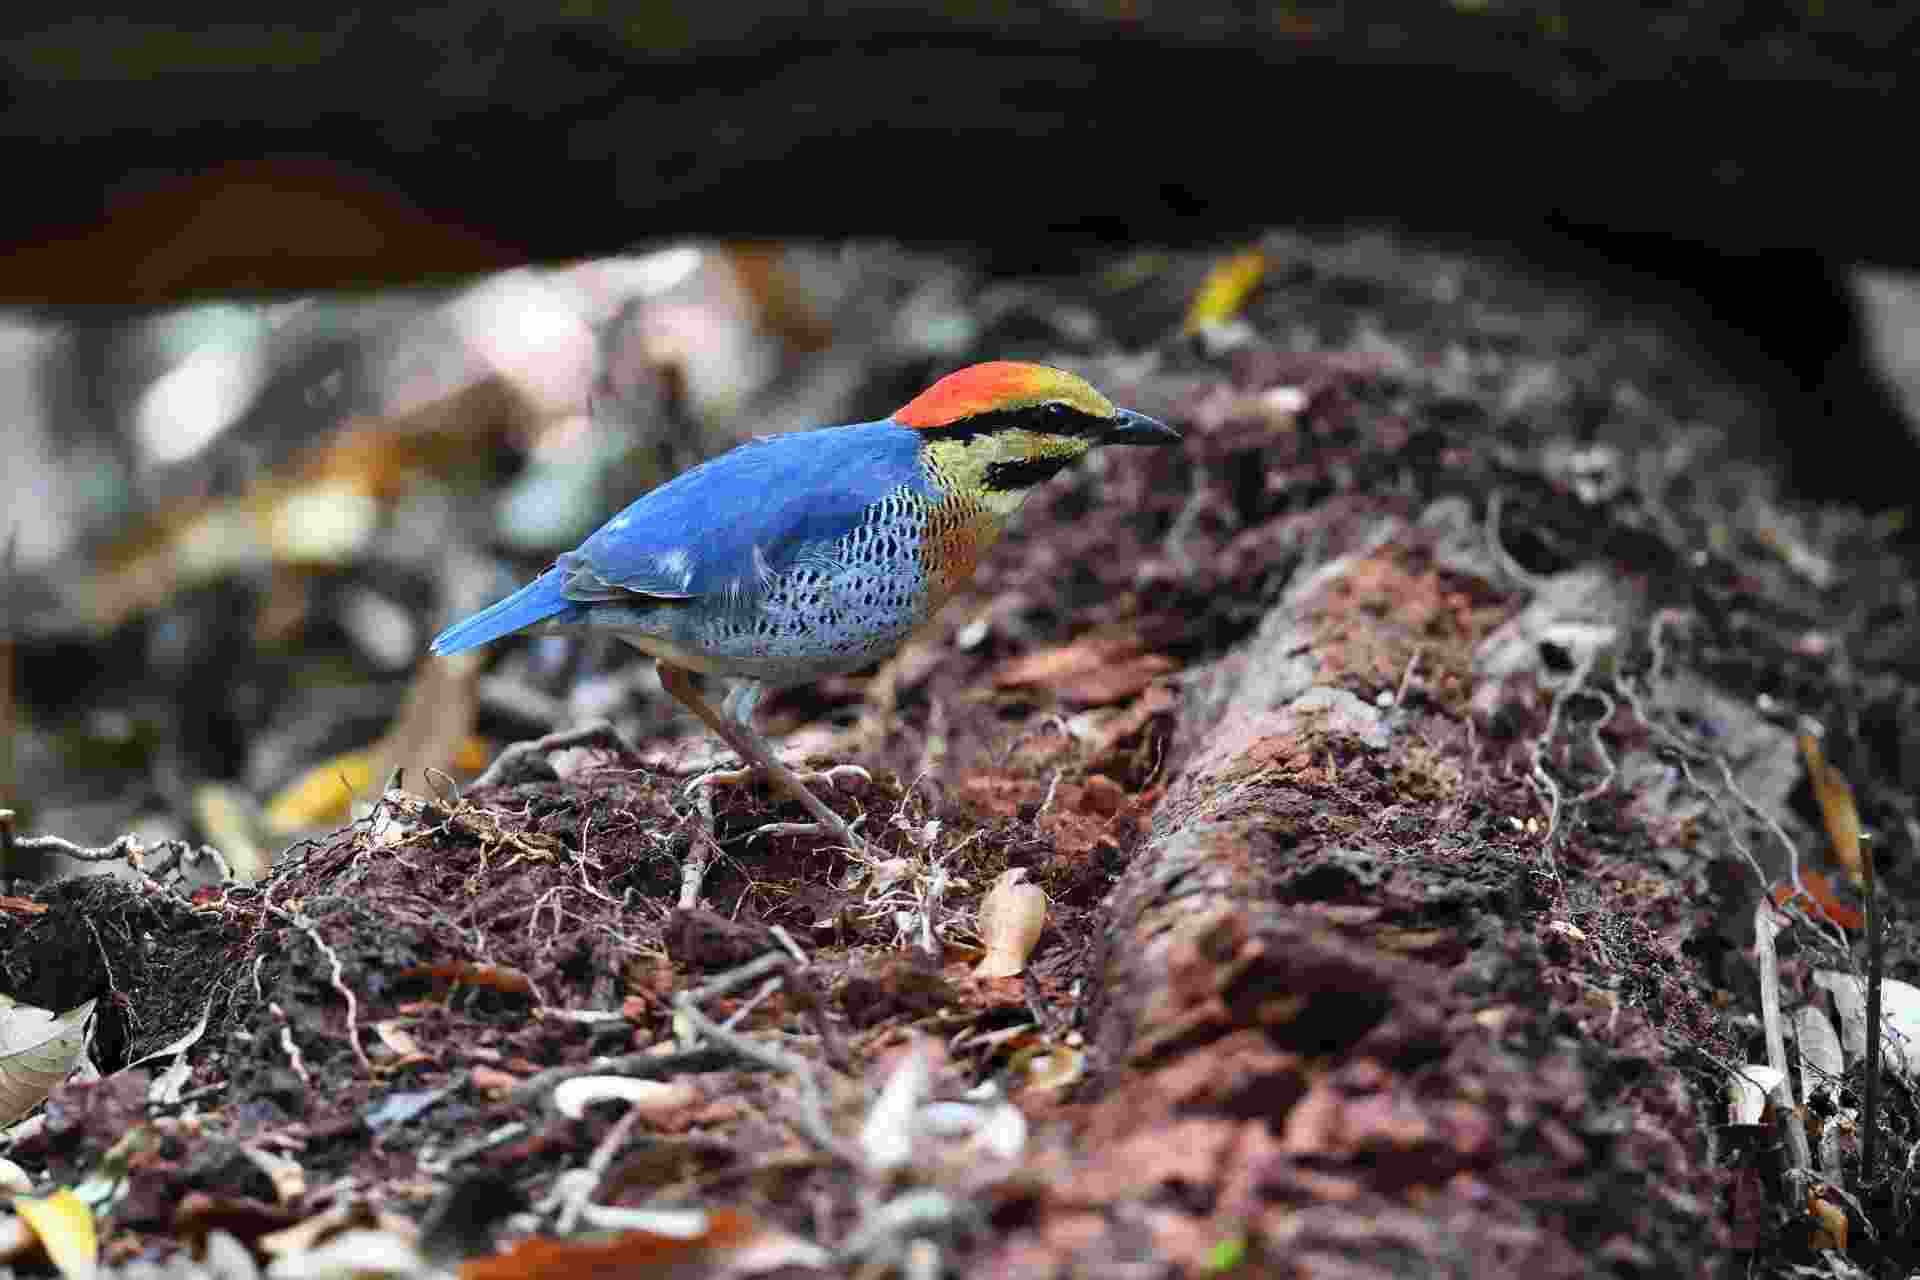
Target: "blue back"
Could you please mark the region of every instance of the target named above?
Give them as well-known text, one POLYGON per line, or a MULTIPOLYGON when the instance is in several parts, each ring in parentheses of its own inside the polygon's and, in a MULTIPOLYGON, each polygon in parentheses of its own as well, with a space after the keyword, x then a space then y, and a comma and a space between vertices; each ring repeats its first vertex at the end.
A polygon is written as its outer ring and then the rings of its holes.
POLYGON ((752 441, 689 470, 639 498, 557 563, 570 601, 618 599, 624 591, 667 598, 687 598, 756 585, 763 570, 779 572, 793 565, 808 549, 835 541, 858 525, 868 508, 902 485, 925 495, 931 492, 919 458, 921 440, 914 430, 884 421, 778 435, 752 441))

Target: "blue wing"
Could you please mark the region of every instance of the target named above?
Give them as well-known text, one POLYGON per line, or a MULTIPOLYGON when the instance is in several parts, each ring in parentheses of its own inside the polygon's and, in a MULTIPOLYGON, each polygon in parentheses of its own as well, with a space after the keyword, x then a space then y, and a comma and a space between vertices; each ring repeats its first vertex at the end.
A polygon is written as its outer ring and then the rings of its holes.
POLYGON ((859 524, 869 507, 903 486, 925 493, 929 488, 919 461, 920 440, 912 430, 885 421, 768 437, 753 441, 689 470, 642 496, 523 589, 441 632, 431 646, 440 655, 471 648, 547 619, 577 620, 576 605, 641 596, 664 600, 684 600, 712 593, 754 591, 765 573, 779 573, 808 552, 831 544, 859 524))
POLYGON ((784 571, 809 549, 830 544, 858 525, 869 507, 904 485, 924 492, 928 488, 919 460, 920 441, 913 431, 884 421, 776 436, 753 441, 690 470, 641 497, 556 563, 568 601, 613 600, 636 594, 668 599, 683 599, 756 586, 764 573, 784 571))

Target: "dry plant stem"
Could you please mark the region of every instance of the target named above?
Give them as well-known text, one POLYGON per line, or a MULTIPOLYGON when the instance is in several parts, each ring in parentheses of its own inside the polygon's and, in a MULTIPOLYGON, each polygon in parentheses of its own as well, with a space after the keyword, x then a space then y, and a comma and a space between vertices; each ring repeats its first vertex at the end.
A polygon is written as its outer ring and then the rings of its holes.
POLYGON ((802 1058, 752 1040, 712 1021, 697 1009, 701 1002, 736 990, 770 974, 775 982, 781 981, 790 962, 783 952, 769 952, 696 988, 680 993, 675 1000, 676 1009, 699 1034, 743 1057, 775 1071, 794 1076, 801 1086, 802 1108, 795 1127, 824 1150, 858 1168, 859 1159, 834 1136, 825 1119, 824 1106, 809 1063, 802 1058))
POLYGON ((1564 707, 1569 698, 1583 689, 1596 661, 1597 653, 1589 653, 1556 693, 1552 702, 1548 722, 1541 736, 1534 742, 1531 757, 1531 779, 1536 789, 1545 793, 1549 801, 1549 825, 1541 847, 1549 869, 1557 882, 1559 873, 1554 850, 1559 833, 1563 794, 1562 788, 1545 767, 1545 754, 1558 735, 1564 707))
POLYGON ((712 854, 718 852, 711 789, 701 786, 696 793, 696 805, 699 822, 682 865, 680 890, 677 906, 683 910, 691 910, 697 906, 705 875, 712 854))
POLYGON ((705 984, 680 994, 676 999, 700 1002, 728 994, 778 970, 785 969, 788 960, 782 953, 770 952, 738 968, 719 975, 705 984))
MULTIPOLYGON (((1864 1131, 1862 1138, 1860 1184, 1863 1189, 1871 1186, 1877 1164, 1881 1005, 1884 954, 1881 942, 1881 910, 1877 900, 1873 848, 1868 845, 1861 860, 1868 960, 1866 1017, 1868 1029, 1863 1096, 1864 1131)), ((1910 820, 1907 824, 1909 855, 1920 852, 1920 824, 1910 820)))
POLYGON ((513 743, 506 747, 487 769, 474 780, 469 790, 518 782, 530 758, 545 756, 559 750, 581 747, 599 748, 620 757, 627 754, 627 746, 609 722, 598 721, 591 724, 547 735, 537 739, 513 743))
POLYGON ((814 795, 794 771, 780 762, 763 736, 743 720, 732 720, 715 710, 695 689, 688 671, 663 661, 656 663, 663 688, 705 724, 750 767, 762 769, 770 780, 800 803, 815 822, 809 825, 773 824, 787 829, 786 833, 824 833, 838 845, 860 853, 865 848, 843 820, 814 795))
POLYGON ((1785 1105, 1779 1108, 1786 1133, 1787 1154, 1790 1177, 1802 1178, 1812 1170, 1812 1156, 1803 1118, 1795 1105, 1791 1088, 1785 1082, 1790 1079, 1782 1025, 1778 965, 1775 938, 1777 930, 1769 901, 1763 897, 1755 906, 1756 962, 1759 974, 1764 1031, 1769 1065, 1780 1074, 1785 1105))
POLYGON ((577 1182, 577 1194, 569 1196, 556 1221, 556 1233, 564 1237, 572 1232, 583 1210, 642 1117, 643 1108, 636 1103, 627 1107, 596 1146, 577 1182))
POLYGON ((936 1188, 918 1188, 905 1192, 870 1212, 848 1235, 836 1253, 842 1264, 856 1264, 890 1245, 898 1246, 906 1241, 950 1235, 956 1225, 973 1217, 970 1207, 943 1190, 936 1188))
POLYGON ((793 960, 797 968, 804 968, 808 963, 807 956, 784 926, 777 924, 769 926, 769 932, 782 946, 793 960))
MULTIPOLYGON (((101 862, 118 860, 142 854, 144 850, 139 840, 132 834, 124 834, 108 846, 93 848, 79 846, 58 836, 13 836, 9 841, 11 848, 28 852, 52 852, 81 862, 101 862)), ((7 831, 11 833, 13 817, 11 810, 7 810, 4 824, 7 831)))
POLYGON ((730 1031, 736 1027, 756 1008, 784 984, 784 975, 776 975, 767 979, 756 993, 741 1003, 729 1017, 721 1025, 730 1031))
POLYGON ((678 1011, 700 1035, 746 1059, 793 1078, 799 1089, 799 1109, 793 1119, 794 1127, 822 1151, 852 1168, 858 1169, 863 1165, 858 1155, 835 1135, 826 1119, 824 1101, 810 1063, 804 1058, 729 1030, 708 1018, 696 1007, 690 993, 684 993, 675 999, 678 1011))
POLYGON ((934 933, 934 921, 941 908, 943 896, 948 884, 948 877, 945 867, 936 863, 925 887, 922 908, 920 945, 925 954, 938 958, 940 951, 934 933))

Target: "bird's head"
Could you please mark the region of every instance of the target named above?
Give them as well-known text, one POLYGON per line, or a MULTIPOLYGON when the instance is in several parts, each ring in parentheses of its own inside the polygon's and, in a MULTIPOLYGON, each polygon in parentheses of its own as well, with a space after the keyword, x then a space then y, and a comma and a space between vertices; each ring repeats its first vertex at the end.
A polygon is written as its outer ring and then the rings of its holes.
POLYGON ((1156 445, 1178 442, 1179 434, 1151 417, 1115 406, 1083 379, 1068 372, 1036 364, 1001 361, 972 365, 941 379, 893 415, 894 421, 921 434, 929 463, 949 489, 973 496, 1001 517, 1012 512, 1027 493, 1098 446, 1112 444, 1156 445))

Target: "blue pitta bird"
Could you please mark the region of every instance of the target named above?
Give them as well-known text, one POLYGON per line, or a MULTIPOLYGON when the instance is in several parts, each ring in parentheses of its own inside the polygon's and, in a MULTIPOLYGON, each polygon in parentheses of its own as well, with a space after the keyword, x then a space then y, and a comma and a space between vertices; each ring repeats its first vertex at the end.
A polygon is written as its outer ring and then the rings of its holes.
POLYGON ((747 769, 722 781, 763 773, 798 799, 815 823, 782 830, 820 833, 849 848, 860 847, 845 823, 781 762, 751 720, 763 692, 857 669, 891 655, 963 586, 1028 493, 1099 445, 1177 443, 1178 433, 1153 418, 1115 406, 1079 376, 1036 364, 991 361, 952 373, 883 420, 758 438, 683 473, 639 498, 527 586, 436 636, 431 652, 449 655, 528 628, 602 628, 656 659, 662 685, 739 755, 747 769), (694 689, 692 671, 740 678, 718 712, 694 689))

